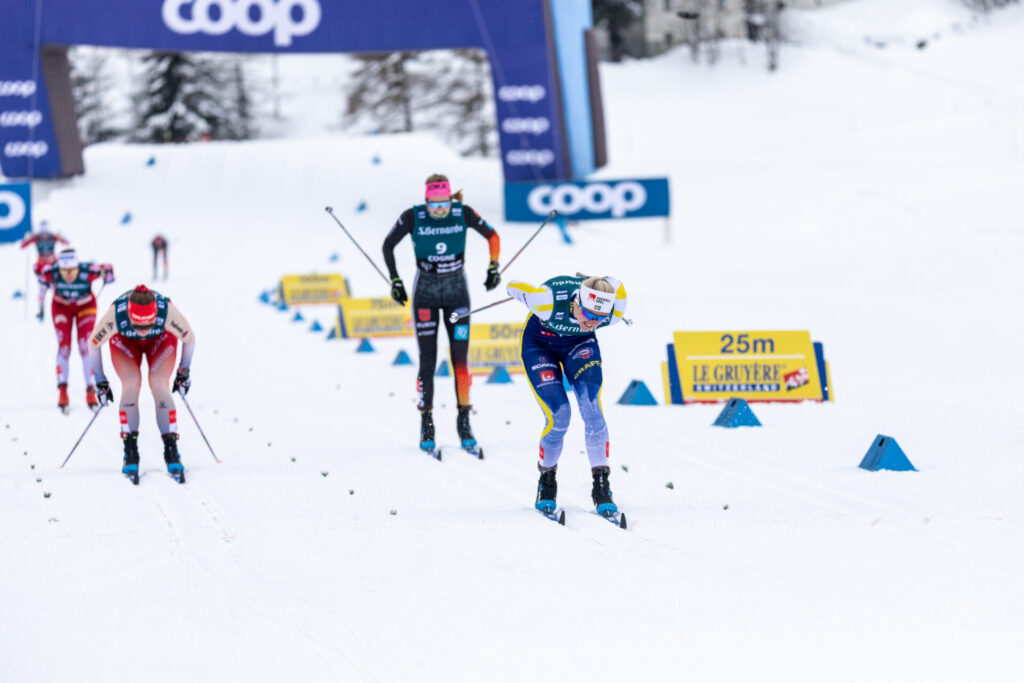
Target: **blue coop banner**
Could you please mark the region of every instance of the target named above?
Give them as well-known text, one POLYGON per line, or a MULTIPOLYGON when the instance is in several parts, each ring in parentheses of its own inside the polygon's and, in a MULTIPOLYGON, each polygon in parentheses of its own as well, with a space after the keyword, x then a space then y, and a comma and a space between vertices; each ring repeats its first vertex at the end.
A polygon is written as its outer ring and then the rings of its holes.
POLYGON ((81 150, 74 118, 66 54, 66 46, 85 45, 156 50, 255 53, 373 53, 477 47, 486 52, 490 63, 502 161, 506 180, 523 181, 566 178, 593 171, 591 113, 584 86, 588 81, 583 34, 592 21, 588 3, 561 3, 555 12, 550 0, 518 0, 511 2, 436 0, 426 5, 418 0, 119 0, 88 2, 81 0, 0 0, 0 168, 7 177, 54 177, 82 172, 81 150), (572 132, 564 122, 575 121, 572 132))
POLYGON ((562 217, 569 220, 591 220, 670 216, 669 184, 667 178, 641 179, 573 181, 550 183, 505 183, 505 220, 515 222, 537 222, 542 220, 553 210, 557 210, 562 217))
POLYGON ((0 184, 0 243, 18 242, 27 233, 31 231, 31 186, 27 183, 19 183, 15 184, 0 184))

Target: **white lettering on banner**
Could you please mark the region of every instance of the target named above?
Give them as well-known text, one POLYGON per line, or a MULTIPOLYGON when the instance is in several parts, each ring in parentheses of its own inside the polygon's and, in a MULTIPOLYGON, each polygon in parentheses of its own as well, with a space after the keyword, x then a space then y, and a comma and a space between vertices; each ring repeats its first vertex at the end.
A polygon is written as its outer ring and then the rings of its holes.
POLYGON ((641 184, 633 181, 623 181, 613 186, 603 183, 592 183, 581 187, 571 184, 555 186, 549 185, 538 186, 529 193, 527 203, 530 209, 538 215, 544 215, 554 209, 568 217, 583 210, 596 214, 610 212, 613 217, 623 217, 627 212, 642 208, 647 200, 647 192, 641 184))
POLYGON ((0 206, 7 206, 7 214, 0 213, 0 229, 6 229, 14 227, 20 224, 24 218, 26 213, 26 207, 24 201, 21 196, 13 192, 0 190, 0 206))
POLYGON ((180 34, 205 33, 211 35, 223 35, 235 28, 247 36, 262 36, 273 31, 275 45, 282 47, 291 46, 293 38, 310 34, 319 26, 322 11, 318 0, 165 0, 162 9, 163 21, 170 30, 180 34), (293 8, 301 9, 301 20, 295 22, 293 8), (183 16, 182 9, 191 5, 190 18, 183 16), (217 18, 213 18, 211 10, 214 6, 218 9, 217 18), (258 18, 253 19, 254 11, 258 18))
POLYGON ((528 133, 536 135, 540 135, 548 131, 551 127, 549 118, 543 117, 527 117, 525 118, 507 118, 502 121, 501 128, 505 133, 514 134, 528 133))
POLYGON ((41 122, 43 117, 41 112, 37 110, 31 111, 7 111, 0 113, 0 126, 5 127, 13 127, 18 126, 35 127, 41 122))
POLYGON ((23 157, 31 157, 38 158, 47 154, 49 150, 48 144, 44 141, 19 141, 15 142, 8 142, 4 147, 4 153, 8 158, 23 157))
POLYGON ((27 98, 33 95, 37 89, 37 84, 33 81, 27 79, 22 81, 0 81, 0 97, 5 96, 19 96, 27 98))
POLYGON ((547 93, 544 85, 508 85, 500 87, 498 91, 498 96, 500 100, 506 102, 527 101, 531 103, 535 103, 545 98, 547 93))
POLYGON ((537 150, 529 149, 521 149, 508 151, 505 157, 506 161, 509 165, 516 166, 533 165, 531 166, 546 166, 551 164, 555 161, 555 156, 553 151, 549 149, 541 149, 537 150))

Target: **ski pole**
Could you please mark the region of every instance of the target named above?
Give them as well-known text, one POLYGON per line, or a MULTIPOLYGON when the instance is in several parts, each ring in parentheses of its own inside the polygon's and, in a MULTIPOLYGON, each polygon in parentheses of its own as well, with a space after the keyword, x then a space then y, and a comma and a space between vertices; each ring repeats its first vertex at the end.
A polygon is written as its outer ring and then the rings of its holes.
POLYGON ((553 209, 523 246, 518 250, 499 272, 499 274, 503 274, 505 271, 518 256, 533 240, 551 219, 557 215, 558 211, 553 209))
POLYGON ((63 468, 84 438, 86 434, 105 406, 106 405, 101 405, 99 409, 96 411, 79 438, 76 442, 66 458, 61 464, 58 469, 63 468))
POLYGON ((184 394, 179 391, 179 396, 184 403, 196 426, 213 457, 219 465, 223 462, 216 456, 214 451, 197 420, 195 415, 190 406, 184 394))
POLYGON ((513 300, 514 297, 509 297, 478 308, 460 314, 458 311, 453 312, 449 318, 450 323, 454 323, 463 318, 475 313, 507 302, 513 300))
POLYGON ((331 206, 327 206, 325 210, 335 221, 342 229, 363 255, 370 263, 376 271, 385 281, 390 286, 391 282, 378 267, 367 253, 362 248, 333 212, 333 208, 331 206))

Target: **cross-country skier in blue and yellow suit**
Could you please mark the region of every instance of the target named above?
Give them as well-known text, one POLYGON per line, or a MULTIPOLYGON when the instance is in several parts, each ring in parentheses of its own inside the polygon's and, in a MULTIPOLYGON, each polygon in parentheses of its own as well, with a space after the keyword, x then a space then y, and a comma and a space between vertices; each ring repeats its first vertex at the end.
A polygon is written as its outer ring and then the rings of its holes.
POLYGON ((602 382, 602 358, 595 333, 596 329, 621 322, 627 301, 626 290, 619 280, 609 277, 588 277, 557 276, 536 287, 520 281, 507 284, 507 292, 528 307, 531 313, 524 327, 521 346, 521 357, 533 390, 547 420, 540 442, 539 480, 536 507, 545 512, 554 512, 557 489, 555 472, 572 412, 563 384, 563 372, 572 388, 585 424, 585 441, 593 478, 592 498, 598 512, 606 515, 617 511, 609 485, 609 436, 600 401, 602 382))

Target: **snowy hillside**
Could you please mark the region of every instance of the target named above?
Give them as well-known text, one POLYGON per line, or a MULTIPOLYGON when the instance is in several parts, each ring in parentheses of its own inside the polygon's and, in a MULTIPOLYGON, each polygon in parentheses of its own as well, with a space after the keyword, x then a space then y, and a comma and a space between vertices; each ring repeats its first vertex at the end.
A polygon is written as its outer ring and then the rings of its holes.
MULTIPOLYGON (((35 185, 36 213, 70 238, 84 258, 114 262, 118 280, 101 294, 101 306, 141 281, 172 297, 197 332, 190 403, 223 464, 215 464, 185 408, 179 405, 180 447, 190 481, 181 487, 165 476, 150 395, 141 399, 142 483, 134 488, 121 477, 117 411, 104 411, 64 470, 56 469, 89 421, 77 352, 71 357, 71 414, 56 411, 53 326, 38 323, 14 290, 25 290, 26 254, 0 248, 0 353, 6 361, 0 411, 0 682, 168 681, 1013 681, 1019 677, 1018 643, 1024 633, 1023 429, 1015 398, 1024 377, 1024 323, 1017 311, 1024 256, 1024 7, 1010 8, 978 23, 954 0, 864 0, 789 19, 807 32, 783 50, 781 70, 769 76, 751 46, 730 42, 715 70, 692 65, 684 52, 602 68, 611 162, 602 177, 669 176, 673 194, 672 241, 665 245, 661 221, 592 223, 575 229, 571 246, 546 229, 505 275, 533 282, 579 270, 623 278, 635 325, 601 331, 613 490, 632 527, 622 532, 592 514, 581 423, 576 412, 559 469, 559 501, 568 511, 565 529, 532 511, 542 414, 521 375, 511 384, 473 384, 473 426, 487 459, 452 452, 440 464, 416 451, 415 367, 390 365, 400 348, 415 356, 414 338, 375 340, 376 354, 356 354, 357 340, 328 341, 308 326, 329 323, 329 310, 306 306, 301 324, 257 299, 285 273, 342 271, 359 296, 387 296, 387 286, 322 210, 328 204, 379 265, 383 236, 402 210, 419 199, 425 176, 443 171, 501 234, 503 262, 529 237, 532 227, 503 223, 499 162, 459 158, 428 135, 345 138, 333 133, 242 144, 89 147, 85 177, 35 185), (835 404, 754 405, 763 429, 712 429, 719 406, 625 407, 615 403, 632 379, 642 379, 662 402, 660 364, 673 330, 806 329, 825 344, 837 397, 835 404), (877 433, 893 435, 919 471, 870 473, 856 467, 877 433), (159 231, 170 241, 170 279, 151 283, 148 241, 159 231), (884 50, 863 37, 885 37, 884 50)), ((456 444, 453 382, 438 378, 435 416, 441 445, 456 444)), ((500 298, 484 291, 486 241, 469 236, 467 262, 474 306, 500 298)), ((507 303, 474 317, 478 322, 522 320, 524 310, 507 303)), ((401 274, 412 283, 413 249, 404 241, 397 250, 401 274)))

